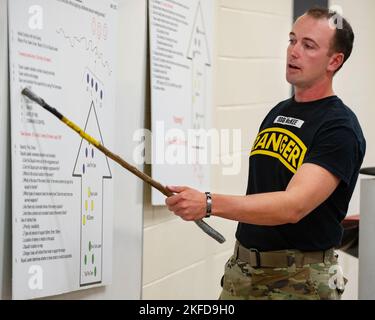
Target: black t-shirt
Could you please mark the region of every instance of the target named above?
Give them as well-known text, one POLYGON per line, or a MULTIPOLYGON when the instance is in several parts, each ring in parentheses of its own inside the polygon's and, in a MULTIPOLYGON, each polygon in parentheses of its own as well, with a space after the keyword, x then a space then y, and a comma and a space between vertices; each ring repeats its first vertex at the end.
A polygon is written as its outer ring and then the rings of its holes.
POLYGON ((347 213, 348 205, 354 190, 365 152, 366 144, 360 125, 354 113, 336 96, 332 96, 320 100, 304 103, 298 103, 292 98, 280 103, 270 111, 261 125, 259 133, 252 148, 249 162, 250 166, 247 191, 247 195, 262 193, 282 191, 286 190, 289 182, 300 166, 305 163, 312 163, 325 168, 341 180, 338 187, 328 199, 317 208, 296 224, 289 224, 277 226, 261 226, 243 223, 239 223, 237 228, 236 237, 242 245, 248 248, 255 248, 261 251, 267 251, 289 249, 296 249, 304 251, 317 251, 339 246, 341 242, 343 231, 341 224, 347 213))

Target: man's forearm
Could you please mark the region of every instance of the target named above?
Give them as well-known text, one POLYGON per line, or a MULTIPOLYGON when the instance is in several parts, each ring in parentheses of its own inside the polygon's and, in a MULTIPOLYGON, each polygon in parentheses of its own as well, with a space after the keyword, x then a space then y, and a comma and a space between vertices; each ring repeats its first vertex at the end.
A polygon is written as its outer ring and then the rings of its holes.
MULTIPOLYGON (((235 196, 212 194, 212 214, 224 218, 241 222, 259 225, 272 226, 281 225, 298 222, 320 205, 334 192, 341 180, 325 169, 317 165, 308 163, 302 165, 289 183, 285 191, 250 195, 248 196, 235 196)), ((166 203, 169 209, 185 220, 190 221, 200 219, 204 217, 206 213, 205 195, 201 191, 182 186, 167 187, 176 194, 166 199, 166 203)))
POLYGON ((216 216, 245 223, 260 225, 271 226, 281 225, 291 223, 295 223, 299 221, 301 216, 301 211, 296 203, 288 192, 271 192, 273 193, 268 193, 245 196, 232 196, 216 194, 212 194, 212 214, 216 216))

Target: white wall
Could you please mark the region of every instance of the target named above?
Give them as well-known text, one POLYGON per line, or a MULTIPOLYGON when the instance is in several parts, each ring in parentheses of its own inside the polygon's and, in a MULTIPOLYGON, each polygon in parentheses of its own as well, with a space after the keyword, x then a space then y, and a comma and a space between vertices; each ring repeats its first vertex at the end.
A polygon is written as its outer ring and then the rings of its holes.
MULTIPOLYGON (((356 114, 360 122, 367 141, 367 151, 363 166, 375 166, 375 132, 373 124, 373 120, 375 116, 375 109, 373 105, 375 97, 374 87, 375 81, 375 64, 372 62, 375 55, 375 39, 372 32, 375 28, 374 14, 375 16, 375 2, 370 0, 359 0, 355 2, 348 0, 331 0, 331 5, 339 5, 342 9, 344 15, 352 25, 356 37, 352 55, 343 68, 337 75, 335 81, 335 91, 343 100, 356 114)), ((356 190, 349 212, 354 215, 359 213, 359 190, 356 190)))
POLYGON ((375 227, 375 216, 373 213, 373 209, 375 205, 374 197, 375 191, 375 179, 363 179, 361 182, 361 199, 360 203, 361 213, 360 227, 359 248, 360 260, 359 258, 358 269, 359 274, 358 281, 358 298, 364 300, 375 300, 375 279, 374 275, 375 259, 375 252, 373 246, 368 244, 373 244, 375 241, 375 235, 374 231, 375 227))
MULTIPOLYGON (((146 0, 119 0, 118 39, 117 92, 115 132, 115 146, 113 151, 129 161, 133 161, 133 151, 136 143, 132 141, 134 131, 144 127, 147 83, 147 19, 146 0)), ((94 289, 90 289, 53 297, 53 299, 141 299, 142 277, 143 199, 143 183, 118 165, 113 163, 114 195, 114 219, 113 280, 111 285, 94 289)), ((0 158, 0 276, 0 299, 10 298, 11 271, 10 266, 11 227, 10 190, 9 148, 8 89, 7 61, 6 37, 6 0, 0 0, 0 158)))
MULTIPOLYGON (((356 38, 353 53, 347 63, 337 75, 335 82, 335 91, 343 100, 357 115, 362 127, 367 143, 367 151, 363 166, 375 166, 375 128, 373 124, 373 119, 375 119, 375 107, 374 109, 375 95, 374 87, 375 81, 375 65, 373 61, 375 54, 375 39, 373 35, 373 30, 375 30, 375 22, 374 18, 375 10, 375 2, 372 0, 359 0, 355 1, 347 0, 331 0, 331 5, 338 5, 343 9, 343 14, 349 21, 353 27, 356 38)), ((358 259, 352 257, 346 254, 341 254, 341 262, 345 276, 349 279, 343 299, 358 299, 358 259)), ((359 181, 356 190, 349 208, 349 215, 360 213, 359 208, 360 192, 359 181)), ((367 249, 370 250, 375 250, 371 242, 367 249)), ((367 178, 362 176, 359 178, 367 178)))
MULTIPOLYGON (((230 154, 242 158, 241 172, 233 176, 223 176, 221 166, 213 167, 212 191, 233 194, 245 194, 246 188, 249 150, 263 117, 277 101, 289 97, 290 87, 285 81, 285 52, 292 20, 292 0, 255 0, 216 0, 216 56, 214 66, 215 82, 214 128, 237 128, 242 130, 243 143, 240 149, 230 154)), ((217 299, 221 289, 219 283, 224 270, 224 265, 231 254, 234 246, 234 235, 236 223, 214 218, 208 222, 224 235, 228 241, 222 246, 206 236, 192 223, 184 222, 170 214, 165 207, 150 207, 150 190, 146 190, 145 207, 143 299, 217 299)))
POLYGON ((241 129, 242 135, 242 142, 241 149, 236 154, 241 157, 242 169, 240 174, 232 176, 224 176, 218 167, 214 177, 214 184, 219 192, 241 194, 245 193, 247 184, 248 168, 248 159, 251 147, 258 131, 261 122, 270 109, 280 101, 290 96, 290 86, 285 79, 285 64, 288 36, 292 23, 292 0, 272 1, 221 0, 220 4, 217 33, 218 37, 216 102, 215 113, 217 117, 216 128, 241 129))

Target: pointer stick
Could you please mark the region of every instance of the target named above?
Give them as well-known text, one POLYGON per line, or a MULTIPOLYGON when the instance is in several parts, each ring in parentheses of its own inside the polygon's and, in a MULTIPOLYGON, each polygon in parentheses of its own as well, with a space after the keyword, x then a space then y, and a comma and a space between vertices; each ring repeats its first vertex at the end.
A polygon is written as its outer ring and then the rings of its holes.
MULTIPOLYGON (((173 195, 173 192, 170 191, 164 186, 136 168, 128 163, 119 156, 113 153, 105 147, 98 141, 86 133, 81 128, 61 114, 58 110, 50 106, 41 98, 35 94, 27 88, 22 90, 22 94, 38 104, 51 113, 68 126, 75 131, 84 139, 94 146, 108 157, 110 158, 126 169, 131 172, 142 180, 155 188, 168 197, 173 195)), ((201 219, 194 222, 204 231, 204 232, 220 243, 224 243, 225 239, 222 235, 202 220, 201 219)))

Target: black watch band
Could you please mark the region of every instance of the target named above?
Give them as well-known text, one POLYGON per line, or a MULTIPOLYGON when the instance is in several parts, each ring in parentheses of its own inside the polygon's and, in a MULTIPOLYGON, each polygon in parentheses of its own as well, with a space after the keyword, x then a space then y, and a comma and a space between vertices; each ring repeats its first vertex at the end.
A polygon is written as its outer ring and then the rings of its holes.
POLYGON ((205 192, 206 198, 206 216, 204 217, 209 218, 211 216, 212 208, 212 197, 210 192, 205 192))

